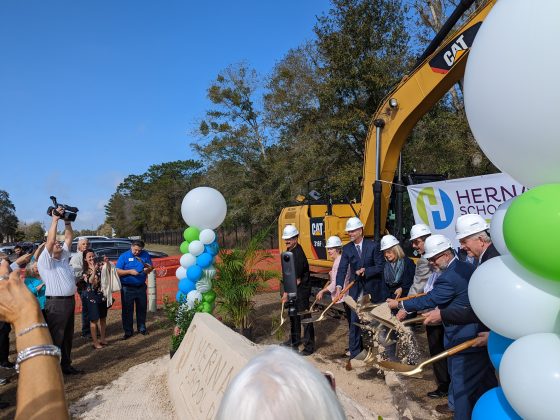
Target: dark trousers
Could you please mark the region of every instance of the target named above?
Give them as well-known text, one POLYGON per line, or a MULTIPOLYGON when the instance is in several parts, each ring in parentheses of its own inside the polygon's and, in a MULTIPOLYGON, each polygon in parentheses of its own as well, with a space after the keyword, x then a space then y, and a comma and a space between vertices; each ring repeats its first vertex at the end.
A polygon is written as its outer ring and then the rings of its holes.
MULTIPOLYGON (((426 325, 426 331, 430 356, 432 357, 444 351, 445 351, 443 342, 444 336, 444 330, 443 325, 426 325)), ((450 380, 448 369, 447 360, 443 359, 432 364, 432 366, 438 390, 447 392, 449 388, 450 380)))
POLYGON ((137 330, 142 331, 146 329, 147 297, 146 291, 147 289, 146 283, 138 287, 127 286, 123 285, 121 291, 122 317, 122 324, 125 335, 133 335, 133 324, 134 306, 136 303, 136 314, 137 330))
MULTIPOLYGON (((302 343, 301 332, 301 316, 292 316, 290 320, 291 327, 290 331, 291 347, 297 347, 302 343)), ((304 324, 303 333, 303 343, 305 351, 313 352, 315 349, 315 339, 313 322, 312 323, 304 324)), ((311 290, 310 288, 302 288, 298 287, 296 302, 297 312, 300 312, 308 310, 310 306, 309 301, 311 290)))
POLYGON ((349 334, 349 344, 350 358, 354 358, 361 352, 363 348, 361 336, 361 328, 355 324, 360 322, 360 321, 356 312, 351 311, 350 315, 349 334))
POLYGON ((86 292, 84 289, 81 293, 80 291, 80 296, 82 307, 81 315, 82 329, 82 336, 89 336, 91 335, 90 328, 90 321, 89 317, 87 301, 86 296, 86 292))
POLYGON ((0 363, 5 363, 9 361, 8 356, 9 358, 9 336, 11 329, 10 323, 0 322, 0 363))
POLYGON ((454 405, 454 420, 470 420, 472 411, 476 402, 484 393, 490 389, 498 386, 498 382, 487 352, 485 347, 482 351, 462 353, 449 357, 448 362, 451 379, 451 392, 453 393, 454 405))
POLYGON ((55 298, 47 298, 44 311, 44 315, 54 344, 60 348, 62 353, 61 362, 62 369, 71 366, 71 355, 74 327, 74 320, 75 300, 73 295, 72 297, 63 299, 55 298))

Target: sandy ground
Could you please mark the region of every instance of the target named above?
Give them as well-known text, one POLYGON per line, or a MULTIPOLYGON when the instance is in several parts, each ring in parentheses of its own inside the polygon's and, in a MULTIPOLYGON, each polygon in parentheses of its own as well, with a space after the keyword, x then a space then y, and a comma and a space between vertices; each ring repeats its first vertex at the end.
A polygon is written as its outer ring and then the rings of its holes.
MULTIPOLYGON (((86 375, 65 377, 66 393, 74 418, 95 419, 173 419, 174 415, 168 399, 166 385, 167 363, 169 359, 170 329, 161 310, 148 316, 149 336, 136 335, 127 341, 121 341, 120 311, 109 311, 108 330, 109 346, 100 350, 93 350, 90 342, 80 337, 81 326, 79 316, 76 317, 73 357, 75 366, 86 371, 86 375)), ((345 408, 349 419, 377 419, 379 415, 386 419, 444 419, 434 411, 436 405, 446 401, 426 398, 426 392, 434 388, 429 369, 422 379, 398 377, 394 374, 384 374, 373 368, 357 368, 348 372, 344 367, 346 360, 343 355, 347 342, 347 324, 345 319, 330 318, 315 326, 317 349, 316 353, 307 358, 322 371, 331 371, 335 376, 339 397, 345 408)), ((288 336, 269 336, 274 324, 278 320, 280 307, 277 293, 263 293, 257 296, 253 330, 253 341, 259 344, 278 344, 288 336)), ((16 378, 11 383, 0 388, 0 400, 8 401, 15 405, 16 378)), ((13 418, 15 412, 14 407, 0 411, 0 418, 13 418)), ((424 333, 418 335, 421 347, 425 347, 424 333)), ((284 335, 289 330, 286 325, 284 335)), ((10 359, 16 358, 14 352, 10 359)))

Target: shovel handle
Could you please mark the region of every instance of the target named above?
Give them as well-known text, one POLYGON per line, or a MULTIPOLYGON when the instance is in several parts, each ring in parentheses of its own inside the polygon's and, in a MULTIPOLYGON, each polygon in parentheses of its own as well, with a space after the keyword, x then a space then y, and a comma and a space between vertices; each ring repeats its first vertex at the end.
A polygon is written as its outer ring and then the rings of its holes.
POLYGON ((340 302, 343 298, 344 294, 354 285, 355 281, 351 281, 347 286, 342 289, 335 300, 333 300, 333 303, 336 303, 340 302))
POLYGON ((415 298, 420 297, 426 295, 426 293, 418 293, 420 294, 411 295, 406 297, 395 299, 395 301, 400 302, 400 301, 404 301, 415 298))
POLYGON ((471 347, 476 343, 478 339, 474 337, 474 339, 469 340, 462 343, 458 345, 453 347, 447 351, 448 356, 450 356, 460 352, 471 347))

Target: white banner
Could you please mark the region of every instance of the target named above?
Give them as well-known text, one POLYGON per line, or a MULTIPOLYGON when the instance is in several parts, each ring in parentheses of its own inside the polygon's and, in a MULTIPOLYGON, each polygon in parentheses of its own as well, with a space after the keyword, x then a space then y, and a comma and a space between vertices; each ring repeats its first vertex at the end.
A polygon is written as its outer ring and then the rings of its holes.
POLYGON ((492 216, 501 203, 521 194, 527 189, 505 173, 495 174, 422 184, 411 185, 407 187, 414 216, 415 223, 425 223, 431 228, 432 232, 444 235, 455 242, 455 221, 459 216, 469 213, 477 213, 490 222, 492 216))

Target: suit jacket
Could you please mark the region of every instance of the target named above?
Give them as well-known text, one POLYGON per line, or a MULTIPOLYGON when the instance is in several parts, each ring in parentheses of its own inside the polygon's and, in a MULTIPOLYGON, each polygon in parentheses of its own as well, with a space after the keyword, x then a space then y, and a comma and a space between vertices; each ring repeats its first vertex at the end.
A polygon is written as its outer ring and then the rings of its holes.
MULTIPOLYGON (((404 259, 404 268, 400 284, 389 286, 386 281, 385 276, 385 269, 383 272, 383 281, 385 289, 385 295, 392 298, 397 288, 401 288, 403 289, 401 297, 407 296, 412 285, 415 274, 415 265, 413 261, 409 258, 405 256, 404 259)), ((387 261, 385 264, 389 264, 387 261)))
MULTIPOLYGON (((452 308, 440 309, 441 318, 443 322, 456 324, 458 325, 462 325, 475 322, 481 322, 470 305, 470 302, 468 306, 452 308)), ((492 243, 482 255, 479 265, 490 259, 500 255, 498 251, 492 243)))
MULTIPOLYGON (((441 309, 454 308, 470 307, 468 295, 468 283, 473 272, 474 268, 471 264, 460 261, 455 258, 449 265, 447 269, 440 275, 434 285, 434 288, 424 296, 403 301, 403 307, 408 312, 413 312, 433 308, 437 306, 441 309)), ((443 321, 444 331, 444 347, 449 348, 462 343, 477 336, 480 331, 483 331, 483 325, 477 322, 460 325, 453 324, 443 321)), ((466 350, 467 352, 476 351, 480 351, 480 349, 475 348, 466 350)))
POLYGON ((354 243, 350 242, 343 246, 340 262, 338 269, 336 281, 337 286, 343 287, 346 271, 350 268, 351 278, 356 283, 349 289, 349 295, 356 300, 362 291, 365 294, 371 294, 371 300, 376 303, 385 301, 387 297, 382 278, 382 274, 385 261, 381 252, 378 242, 364 238, 361 244, 361 258, 359 257, 354 243), (361 268, 365 268, 365 274, 362 276, 356 276, 355 272, 361 268))
POLYGON ((414 276, 413 283, 408 293, 410 295, 418 294, 424 292, 424 288, 430 275, 431 275, 432 271, 431 267, 429 263, 425 258, 422 257, 417 260, 415 268, 415 272, 414 276))

